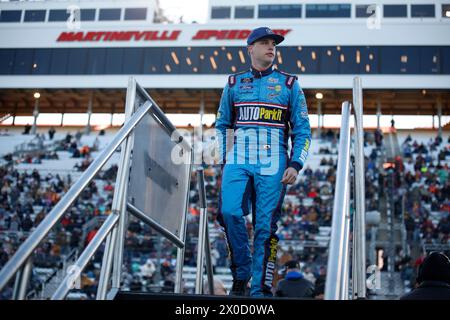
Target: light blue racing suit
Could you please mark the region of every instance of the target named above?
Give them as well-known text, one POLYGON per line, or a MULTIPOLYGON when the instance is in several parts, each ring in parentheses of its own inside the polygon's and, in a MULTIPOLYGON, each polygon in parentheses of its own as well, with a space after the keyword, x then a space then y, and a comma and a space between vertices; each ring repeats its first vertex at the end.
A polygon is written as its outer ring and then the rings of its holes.
POLYGON ((216 121, 216 129, 220 155, 224 164, 222 178, 219 221, 225 230, 231 259, 231 268, 234 279, 245 280, 252 278, 251 296, 271 296, 272 283, 276 262, 278 238, 276 232, 286 188, 281 182, 284 171, 289 165, 299 172, 306 161, 311 140, 311 133, 305 97, 296 77, 282 72, 271 67, 263 72, 252 69, 229 76, 227 84, 222 95, 216 121), (253 260, 250 251, 247 230, 244 217, 252 211, 254 233, 253 260), (289 133, 292 141, 291 156, 287 155, 289 133))

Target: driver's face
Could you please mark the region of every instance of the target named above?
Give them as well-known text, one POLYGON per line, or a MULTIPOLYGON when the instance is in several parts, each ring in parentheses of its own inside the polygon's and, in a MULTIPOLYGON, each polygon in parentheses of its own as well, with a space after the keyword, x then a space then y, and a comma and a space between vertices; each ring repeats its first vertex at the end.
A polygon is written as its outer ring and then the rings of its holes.
POLYGON ((248 46, 248 49, 253 63, 255 61, 262 65, 268 65, 272 64, 275 58, 276 50, 276 44, 274 40, 270 38, 264 38, 259 40, 248 46))

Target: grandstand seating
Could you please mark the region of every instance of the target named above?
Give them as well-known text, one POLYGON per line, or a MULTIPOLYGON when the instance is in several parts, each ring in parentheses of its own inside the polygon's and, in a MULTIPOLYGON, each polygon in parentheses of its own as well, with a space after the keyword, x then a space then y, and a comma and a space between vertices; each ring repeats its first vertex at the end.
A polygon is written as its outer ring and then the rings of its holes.
MULTIPOLYGON (((288 253, 294 258, 301 259, 304 270, 312 267, 312 273, 317 275, 319 269, 326 266, 326 253, 331 233, 331 214, 333 202, 335 169, 337 164, 337 139, 331 135, 313 139, 307 164, 298 178, 297 184, 289 188, 283 206, 283 213, 279 228, 280 242, 280 256, 288 253)), ((103 188, 114 187, 114 176, 102 179, 101 175, 95 179, 97 193, 95 188, 74 206, 74 210, 62 224, 62 229, 49 235, 50 249, 44 254, 48 255, 52 249, 62 257, 68 254, 72 248, 82 249, 90 232, 95 230, 96 222, 88 229, 81 227, 96 216, 109 213, 113 189, 107 191, 103 188), (62 234, 66 234, 66 238, 62 240, 62 234), (70 249, 63 249, 65 244, 70 249)), ((60 176, 64 187, 56 193, 60 196, 68 185, 67 176, 71 176, 73 182, 82 173, 74 167, 81 162, 84 158, 72 158, 72 151, 61 147, 60 141, 65 140, 66 132, 58 132, 52 141, 44 140, 44 152, 56 152, 58 159, 42 159, 40 163, 25 163, 21 154, 14 155, 12 162, 2 159, 2 168, 9 168, 7 173, 2 175, 2 187, 15 170, 20 174, 27 174, 29 181, 35 169, 40 175, 42 192, 53 188, 58 182, 56 175, 60 176), (8 163, 13 163, 13 167, 8 167, 8 163)), ((220 173, 219 167, 208 167, 205 172, 208 202, 210 241, 219 254, 215 267, 215 276, 223 282, 226 288, 230 289, 232 280, 226 257, 226 245, 220 228, 215 220, 217 213, 218 180, 220 173)), ((130 227, 126 247, 125 272, 142 280, 142 286, 149 288, 149 284, 140 275, 139 267, 149 258, 157 265, 154 235, 146 225, 138 223, 130 227)), ((192 293, 195 283, 195 256, 198 231, 198 194, 194 174, 190 194, 191 208, 188 221, 187 244, 183 274, 186 290, 192 293)), ((435 229, 447 227, 447 234, 432 237, 430 241, 421 229, 426 219, 417 219, 415 228, 424 243, 441 245, 444 240, 448 245, 448 226, 449 194, 439 200, 438 211, 432 201, 423 201, 422 205, 435 229)), ((0 238, 8 257, 26 235, 19 222, 16 230, 5 230, 9 222, 6 217, 17 214, 4 207, 0 214, 0 238)), ((6 136, 0 136, 0 154, 3 158, 7 153, 12 153, 32 141, 34 137, 22 135, 16 132, 6 136)), ((112 139, 115 132, 108 132, 103 136, 98 136, 95 132, 88 136, 82 135, 77 147, 98 145, 101 151, 112 139)), ((450 163, 449 144, 445 136, 444 142, 429 152, 431 159, 426 159, 437 165, 439 154, 446 153, 440 164, 446 166, 448 191, 448 167, 450 163)), ((54 203, 33 203, 30 218, 34 223, 41 212, 47 212, 54 203)), ((101 251, 83 275, 91 279, 98 277, 101 260, 101 251)), ((46 282, 46 276, 56 267, 44 268, 37 265, 34 269, 34 276, 37 283, 46 282)), ((409 172, 415 176, 414 165, 417 161, 419 154, 413 153, 411 157, 404 159, 405 175, 409 172), (413 164, 408 163, 410 158, 413 164)), ((379 151, 373 143, 366 143, 364 153, 368 162, 374 154, 379 155, 379 151)), ((429 187, 429 173, 436 174, 436 168, 428 168, 428 173, 422 173, 418 179, 419 185, 429 187)), ((173 267, 175 263, 172 247, 164 245, 161 261, 169 259, 173 267)), ((94 289, 74 292, 69 297, 93 298, 94 289)), ((414 139, 430 150, 429 136, 414 135, 414 139)), ((118 162, 120 153, 116 152, 101 172, 104 172, 118 162)), ((366 170, 367 180, 377 189, 379 183, 370 170, 366 170)), ((98 155, 98 151, 91 151, 90 156, 93 160, 98 155)), ((96 288, 96 279, 85 288, 96 288)), ((408 135, 402 133, 399 139, 401 144, 408 135)), ((377 201, 376 191, 371 199, 367 199, 369 206, 370 200, 377 201)), ((26 195, 22 191, 20 200, 26 195)))

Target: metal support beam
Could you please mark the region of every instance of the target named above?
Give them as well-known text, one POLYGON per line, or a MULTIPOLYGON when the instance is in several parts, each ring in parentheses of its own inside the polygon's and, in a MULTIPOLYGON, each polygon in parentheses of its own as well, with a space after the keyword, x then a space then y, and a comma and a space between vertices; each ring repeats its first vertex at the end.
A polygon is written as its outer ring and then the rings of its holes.
POLYGON ((33 263, 32 265, 32 258, 30 257, 27 261, 25 265, 21 274, 21 276, 18 291, 18 295, 17 299, 20 300, 25 300, 26 298, 27 289, 30 281, 33 263))
POLYGON ((148 216, 139 209, 134 206, 130 203, 127 203, 127 208, 131 214, 151 227, 156 231, 173 243, 179 248, 184 248, 185 244, 170 231, 161 225, 152 218, 148 216))
POLYGON ((37 119, 39 115, 39 98, 35 98, 35 102, 33 114, 34 119, 33 120, 33 125, 31 130, 31 134, 35 135, 37 131, 37 119))
MULTIPOLYGON (((348 204, 345 208, 345 227, 344 231, 343 254, 343 259, 341 286, 341 300, 348 300, 349 296, 348 292, 349 276, 350 271, 349 268, 350 267, 349 262, 349 256, 350 252, 349 247, 350 225, 350 187, 348 187, 346 195, 346 203, 348 204)), ((351 185, 349 180, 349 185, 351 185)))
MULTIPOLYGON (((203 291, 203 280, 204 258, 204 254, 205 252, 210 254, 209 245, 209 238, 207 241, 207 235, 209 235, 207 228, 208 228, 207 219, 208 221, 207 212, 206 199, 206 195, 204 179, 204 172, 202 168, 197 171, 198 178, 198 182, 200 201, 200 212, 199 231, 197 249, 197 269, 196 278, 195 293, 200 295, 203 291), (205 248, 207 244, 208 248, 205 248)), ((208 270, 208 274, 212 274, 212 270, 208 270)), ((211 267, 210 263, 208 267, 211 267)), ((211 285, 211 282, 208 283, 211 285)))
POLYGON ((200 110, 200 127, 204 126, 203 125, 203 120, 205 109, 204 93, 203 89, 201 93, 200 110))
POLYGON ((346 220, 347 208, 349 207, 348 196, 350 186, 348 182, 350 177, 350 121, 351 107, 348 102, 344 102, 342 106, 342 118, 340 131, 339 150, 338 155, 339 155, 336 179, 336 186, 340 187, 335 191, 334 200, 332 226, 327 268, 327 272, 325 292, 325 300, 342 300, 343 289, 342 291, 343 282, 344 266, 349 264, 343 260, 349 258, 343 254, 346 246, 345 242, 349 238, 345 236, 346 228, 346 220))
POLYGON ((377 128, 379 131, 380 127, 380 120, 382 112, 381 109, 381 104, 380 99, 377 99, 377 113, 376 111, 377 119, 377 128))
POLYGON ((440 97, 438 97, 437 102, 437 107, 438 125, 438 136, 442 138, 442 103, 442 98, 440 97))
POLYGON ((322 107, 322 103, 319 99, 317 107, 318 122, 317 137, 320 138, 321 136, 321 127, 322 127, 321 123, 322 107))
POLYGON ((210 228, 206 227, 205 234, 205 240, 206 238, 205 245, 206 265, 206 269, 207 273, 208 281, 209 294, 214 295, 214 281, 213 268, 211 258, 211 251, 209 233, 209 229, 210 228))
POLYGON ((111 230, 116 224, 118 222, 119 218, 117 214, 110 214, 89 244, 74 265, 75 274, 69 274, 65 277, 60 285, 56 291, 53 295, 51 299, 54 300, 61 300, 65 298, 75 283, 75 282, 81 274, 81 273, 90 261, 93 256, 99 247, 111 230))
POLYGON ((106 295, 108 288, 110 276, 112 265, 114 249, 117 236, 117 229, 119 228, 115 226, 110 234, 107 236, 103 258, 97 293, 96 300, 106 300, 106 295))
MULTIPOLYGON (((177 253, 175 283, 174 293, 182 293, 182 275, 184 263, 184 258, 185 248, 178 248, 177 253)), ((180 238, 184 243, 186 237, 187 215, 189 203, 189 198, 188 198, 185 205, 185 212, 182 221, 180 231, 180 238)), ((194 160, 194 152, 191 152, 191 164, 194 160)), ((190 165, 189 174, 189 178, 191 175, 191 167, 190 165)))
POLYGON ((93 92, 92 90, 89 96, 88 106, 87 111, 88 118, 87 123, 85 130, 85 134, 88 135, 90 134, 91 130, 91 125, 90 125, 92 113, 93 96, 93 92))
MULTIPOLYGON (((112 282, 112 288, 120 289, 122 273, 123 255, 128 218, 126 199, 128 191, 129 169, 132 150, 134 133, 132 132, 122 144, 120 162, 120 168, 118 171, 116 179, 116 186, 118 186, 115 191, 112 209, 118 211, 120 217, 117 232, 116 242, 111 244, 115 245, 114 253, 113 269, 112 282)), ((134 80, 130 78, 128 82, 127 99, 127 104, 125 110, 125 122, 127 122, 131 117, 134 111, 135 100, 133 92, 134 93, 136 89, 136 84, 134 80)), ((111 126, 112 124, 112 120, 113 112, 111 115, 111 126)))
POLYGON ((354 297, 358 299, 362 299, 366 298, 366 252, 365 248, 366 244, 365 229, 365 183, 364 160, 364 151, 363 146, 364 142, 363 127, 363 105, 362 82, 360 77, 355 77, 353 87, 353 101, 355 117, 355 128, 354 132, 356 137, 355 140, 355 205, 356 209, 355 214, 355 220, 353 236, 353 252, 355 264, 353 266, 353 278, 354 282, 352 288, 354 297))

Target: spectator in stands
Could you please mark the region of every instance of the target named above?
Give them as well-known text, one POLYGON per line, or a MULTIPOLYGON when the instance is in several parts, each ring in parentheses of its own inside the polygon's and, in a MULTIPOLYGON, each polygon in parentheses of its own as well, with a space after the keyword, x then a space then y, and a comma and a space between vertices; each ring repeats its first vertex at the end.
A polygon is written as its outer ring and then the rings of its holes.
POLYGON ((82 133, 78 130, 75 135, 75 137, 77 144, 80 143, 81 137, 82 137, 82 133))
POLYGON ((65 139, 65 143, 68 144, 70 144, 72 139, 72 136, 70 132, 69 131, 66 135, 65 139))
POLYGON ((25 218, 23 220, 21 226, 22 230, 26 232, 30 231, 33 226, 33 221, 31 219, 29 214, 27 214, 25 218))
POLYGON ((24 135, 28 135, 29 134, 32 127, 29 125, 29 123, 27 123, 27 124, 24 128, 24 132, 23 133, 24 135))
POLYGON ((52 140, 53 140, 54 136, 56 132, 53 126, 49 129, 48 133, 49 135, 49 139, 52 140))
POLYGON ((289 297, 310 298, 314 298, 314 290, 315 292, 314 284, 308 280, 306 280, 304 276, 300 271, 300 266, 298 261, 292 260, 285 264, 286 272, 285 278, 278 282, 275 295, 279 297, 289 297))
POLYGON ((317 299, 322 299, 324 298, 324 294, 326 279, 326 267, 324 266, 320 266, 318 274, 316 278, 315 287, 314 297, 317 299))
POLYGON ((450 300, 450 260, 445 254, 438 252, 433 252, 427 256, 419 267, 417 278, 417 282, 418 286, 413 291, 402 296, 399 300, 450 300))
POLYGON ((165 279, 169 277, 174 271, 169 260, 165 259, 167 260, 164 260, 161 266, 161 270, 160 270, 162 278, 165 279))
POLYGON ((152 282, 154 273, 156 270, 155 266, 151 259, 147 259, 146 263, 140 268, 141 274, 144 279, 150 282, 152 282))
POLYGON ((381 147, 383 138, 382 131, 380 129, 376 129, 375 134, 375 141, 376 145, 378 148, 381 147))

